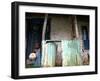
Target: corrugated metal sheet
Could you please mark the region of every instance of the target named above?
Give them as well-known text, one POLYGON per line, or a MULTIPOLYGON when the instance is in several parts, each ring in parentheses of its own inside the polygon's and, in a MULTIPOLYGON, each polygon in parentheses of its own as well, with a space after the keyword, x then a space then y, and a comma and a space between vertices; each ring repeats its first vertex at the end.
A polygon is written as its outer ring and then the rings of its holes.
POLYGON ((62 43, 62 59, 63 57, 62 65, 65 66, 72 66, 81 65, 82 64, 81 57, 80 43, 78 40, 62 40, 61 45, 62 43))
POLYGON ((52 67, 55 66, 55 61, 57 49, 56 51, 56 44, 54 43, 45 43, 44 41, 43 46, 42 52, 43 50, 42 54, 43 52, 42 57, 42 66, 48 67, 52 67))

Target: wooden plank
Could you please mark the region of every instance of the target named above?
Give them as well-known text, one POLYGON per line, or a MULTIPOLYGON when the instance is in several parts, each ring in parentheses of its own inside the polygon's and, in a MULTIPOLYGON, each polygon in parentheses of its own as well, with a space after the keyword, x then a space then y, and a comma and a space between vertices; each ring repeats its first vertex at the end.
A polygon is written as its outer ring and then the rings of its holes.
POLYGON ((43 27, 42 36, 42 40, 45 40, 45 35, 47 22, 48 16, 48 14, 45 14, 45 17, 43 27))

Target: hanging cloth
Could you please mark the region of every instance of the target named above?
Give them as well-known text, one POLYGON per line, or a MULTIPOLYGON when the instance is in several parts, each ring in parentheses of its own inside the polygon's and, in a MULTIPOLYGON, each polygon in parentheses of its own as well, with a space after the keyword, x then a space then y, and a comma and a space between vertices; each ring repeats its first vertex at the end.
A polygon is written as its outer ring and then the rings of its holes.
POLYGON ((62 46, 62 57, 63 61, 62 62, 62 66, 72 66, 81 65, 82 63, 81 57, 80 44, 79 40, 62 40, 61 44, 62 46))

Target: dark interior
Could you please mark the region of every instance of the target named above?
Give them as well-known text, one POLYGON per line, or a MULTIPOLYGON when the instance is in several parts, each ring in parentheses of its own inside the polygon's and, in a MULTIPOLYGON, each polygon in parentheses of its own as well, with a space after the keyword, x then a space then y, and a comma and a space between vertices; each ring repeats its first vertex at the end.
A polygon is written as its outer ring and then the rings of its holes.
MULTIPOLYGON (((33 52, 34 52, 35 49, 40 48, 41 48, 42 34, 43 25, 44 21, 44 18, 32 18, 34 17, 30 18, 28 17, 33 14, 27 13, 26 14, 26 59, 29 59, 29 54, 33 52)), ((45 37, 45 39, 50 39, 50 19, 48 19, 47 23, 47 27, 45 37)))

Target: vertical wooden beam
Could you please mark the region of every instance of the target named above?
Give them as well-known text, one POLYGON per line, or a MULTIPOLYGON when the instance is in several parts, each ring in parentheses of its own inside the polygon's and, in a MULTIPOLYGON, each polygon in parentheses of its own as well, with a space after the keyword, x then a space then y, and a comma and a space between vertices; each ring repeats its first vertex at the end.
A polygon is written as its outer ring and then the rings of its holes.
POLYGON ((74 39, 77 38, 75 39, 79 38, 79 33, 77 21, 77 17, 75 16, 71 16, 72 29, 72 39, 74 39))
POLYGON ((72 32, 72 39, 75 39, 76 38, 75 29, 74 20, 74 16, 71 16, 71 20, 72 32))
POLYGON ((74 16, 74 20, 75 28, 76 38, 79 38, 79 33, 77 20, 77 16, 74 16))
POLYGON ((45 17, 43 27, 42 36, 42 40, 45 40, 45 35, 47 22, 48 16, 48 14, 45 14, 45 17))
POLYGON ((46 57, 45 50, 45 44, 46 44, 44 40, 45 40, 45 35, 47 22, 48 16, 48 14, 45 14, 44 23, 43 24, 42 37, 42 59, 41 63, 43 67, 45 64, 45 59, 46 61, 45 55, 46 57))

